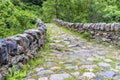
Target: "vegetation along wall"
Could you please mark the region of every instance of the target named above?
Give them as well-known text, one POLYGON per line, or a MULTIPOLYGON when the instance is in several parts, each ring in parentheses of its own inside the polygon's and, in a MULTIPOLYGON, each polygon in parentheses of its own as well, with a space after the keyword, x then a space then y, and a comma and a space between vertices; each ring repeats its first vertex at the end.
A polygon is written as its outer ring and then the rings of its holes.
POLYGON ((30 29, 25 31, 21 34, 17 34, 17 35, 5 38, 4 39, 0 39, 0 80, 3 80, 3 75, 4 77, 7 73, 8 75, 8 68, 13 65, 18 66, 19 66, 20 63, 24 64, 31 58, 35 57, 37 53, 37 50, 42 47, 44 46, 45 42, 46 31, 46 27, 43 22, 39 19, 37 19, 36 23, 37 27, 34 29, 30 29))
POLYGON ((83 33, 88 32, 89 33, 91 38, 98 41, 103 41, 116 44, 119 46, 120 46, 120 23, 75 23, 65 22, 61 20, 57 19, 54 19, 53 22, 60 26, 63 26, 69 29, 71 29, 75 31, 76 32, 83 33))

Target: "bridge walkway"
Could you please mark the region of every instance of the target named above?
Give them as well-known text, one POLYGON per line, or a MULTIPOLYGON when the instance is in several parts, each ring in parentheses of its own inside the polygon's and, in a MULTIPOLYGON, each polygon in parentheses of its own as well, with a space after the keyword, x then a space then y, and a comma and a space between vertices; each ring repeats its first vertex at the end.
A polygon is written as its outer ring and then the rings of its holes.
POLYGON ((44 51, 40 54, 43 55, 44 59, 45 59, 42 65, 39 65, 34 68, 29 70, 26 79, 29 80, 120 80, 120 51, 113 46, 111 45, 106 46, 101 44, 97 44, 92 42, 90 42, 77 36, 72 34, 53 24, 47 24, 47 29, 51 31, 50 38, 51 42, 49 44, 49 50, 45 51, 44 51))

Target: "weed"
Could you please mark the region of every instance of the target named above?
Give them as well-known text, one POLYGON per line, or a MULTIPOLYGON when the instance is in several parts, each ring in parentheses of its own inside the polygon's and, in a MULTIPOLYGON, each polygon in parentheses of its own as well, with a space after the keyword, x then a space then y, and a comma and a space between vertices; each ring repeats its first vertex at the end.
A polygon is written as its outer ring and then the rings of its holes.
POLYGON ((79 73, 81 74, 79 75, 83 75, 83 73, 89 71, 85 69, 80 69, 79 73))
POLYGON ((12 67, 13 68, 9 68, 9 75, 6 76, 6 80, 16 80, 21 79, 26 76, 27 71, 25 70, 17 70, 12 67))
POLYGON ((74 80, 74 78, 70 77, 68 78, 63 79, 65 80, 74 80))
POLYGON ((72 31, 74 30, 70 30, 66 29, 63 25, 63 27, 59 27, 65 32, 73 35, 80 37, 89 41, 91 41, 90 33, 88 32, 83 33, 81 34, 77 32, 72 31))

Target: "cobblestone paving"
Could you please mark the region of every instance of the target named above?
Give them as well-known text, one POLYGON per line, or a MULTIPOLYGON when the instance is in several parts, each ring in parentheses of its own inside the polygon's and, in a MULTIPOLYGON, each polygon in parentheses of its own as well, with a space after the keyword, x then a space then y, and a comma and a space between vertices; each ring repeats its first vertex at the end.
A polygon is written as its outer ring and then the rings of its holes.
POLYGON ((53 40, 50 44, 50 51, 46 51, 42 53, 44 56, 45 61, 43 65, 39 65, 35 68, 31 70, 29 70, 26 79, 29 80, 120 80, 120 51, 116 49, 112 46, 110 45, 107 47, 101 44, 96 44, 92 42, 88 42, 84 39, 81 39, 81 38, 74 35, 70 34, 66 32, 60 28, 52 24, 49 24, 47 28, 51 30, 53 34, 50 34, 50 39, 53 40))

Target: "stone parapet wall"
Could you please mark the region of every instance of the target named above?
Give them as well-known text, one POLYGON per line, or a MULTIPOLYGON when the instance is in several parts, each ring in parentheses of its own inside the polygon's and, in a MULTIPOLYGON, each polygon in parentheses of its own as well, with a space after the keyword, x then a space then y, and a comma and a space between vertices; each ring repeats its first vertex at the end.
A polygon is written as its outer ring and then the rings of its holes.
POLYGON ((90 37, 95 40, 99 41, 103 41, 116 44, 119 46, 120 46, 120 23, 75 23, 65 22, 61 20, 57 19, 54 19, 53 22, 58 25, 61 26, 63 26, 71 30, 75 30, 73 31, 80 33, 89 32, 90 33, 90 37))
POLYGON ((20 64, 24 64, 31 58, 37 57, 36 56, 38 49, 39 49, 44 46, 46 39, 45 40, 46 36, 46 27, 43 22, 39 19, 37 19, 36 23, 37 27, 34 29, 30 29, 25 31, 21 34, 17 34, 17 35, 2 39, 0 39, 0 80, 1 80, 4 78, 2 77, 9 73, 8 70, 9 67, 13 65, 19 67, 20 67, 20 64))

